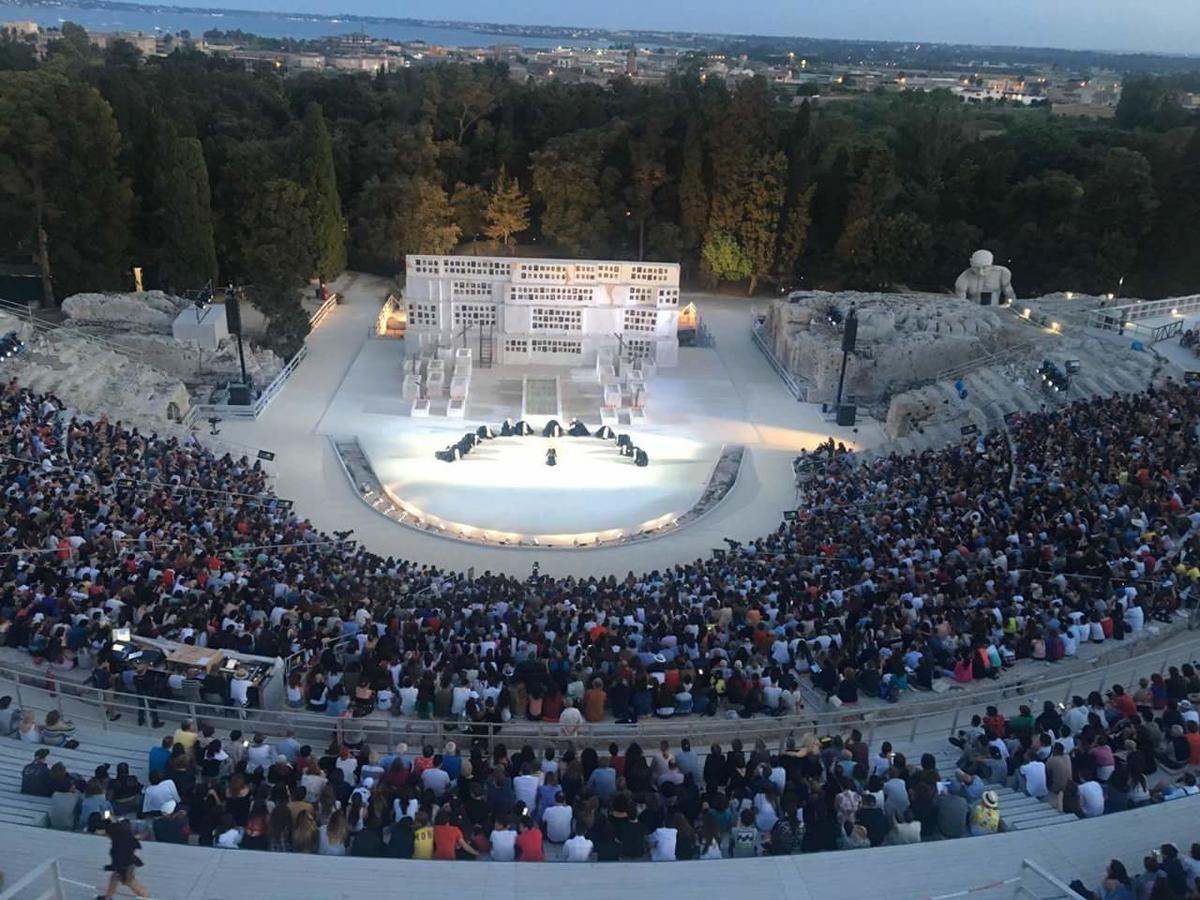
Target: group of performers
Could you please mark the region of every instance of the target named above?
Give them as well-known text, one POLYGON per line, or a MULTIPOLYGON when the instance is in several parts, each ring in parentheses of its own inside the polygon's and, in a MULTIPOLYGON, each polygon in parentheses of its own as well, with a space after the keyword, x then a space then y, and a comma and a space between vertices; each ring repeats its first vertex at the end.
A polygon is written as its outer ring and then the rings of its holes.
MULTIPOLYGON (((542 437, 555 438, 564 436, 577 437, 593 436, 602 440, 617 440, 618 450, 622 456, 631 458, 638 467, 646 467, 649 461, 648 454, 634 445, 628 433, 617 436, 611 427, 603 425, 593 434, 582 421, 576 417, 565 432, 557 420, 551 419, 541 431, 542 437)), ((481 442, 499 437, 530 436, 535 434, 534 429, 522 419, 514 423, 509 419, 505 419, 498 432, 487 426, 481 426, 474 431, 467 432, 458 441, 435 453, 436 458, 445 462, 453 462, 466 456, 481 442)), ((552 446, 547 452, 545 461, 548 466, 557 466, 557 451, 552 446)))

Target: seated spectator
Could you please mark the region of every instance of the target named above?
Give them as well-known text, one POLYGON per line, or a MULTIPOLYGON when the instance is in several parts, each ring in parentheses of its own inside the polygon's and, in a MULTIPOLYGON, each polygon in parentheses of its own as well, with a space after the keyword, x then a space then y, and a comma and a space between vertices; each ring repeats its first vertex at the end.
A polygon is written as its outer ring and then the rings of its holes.
POLYGON ((80 795, 75 789, 73 784, 68 781, 64 790, 57 790, 52 794, 49 812, 49 824, 52 829, 67 831, 74 831, 79 827, 80 795))
POLYGON ((164 778, 158 771, 150 774, 150 785, 144 789, 141 813, 145 816, 158 815, 163 813, 165 805, 169 802, 180 803, 181 798, 177 788, 175 782, 164 778))
POLYGON ((81 825, 86 826, 93 814, 98 814, 105 819, 112 818, 114 811, 113 805, 106 796, 104 786, 96 777, 88 780, 80 806, 78 818, 81 825))
POLYGON ((22 769, 21 778, 21 792, 35 796, 44 797, 50 797, 53 792, 50 776, 50 769, 46 762, 50 751, 46 749, 40 749, 34 752, 34 759, 22 769))
POLYGON ((1001 819, 998 796, 995 792, 990 790, 984 792, 980 799, 972 806, 969 817, 969 831, 972 836, 993 834, 1001 830, 1001 819))

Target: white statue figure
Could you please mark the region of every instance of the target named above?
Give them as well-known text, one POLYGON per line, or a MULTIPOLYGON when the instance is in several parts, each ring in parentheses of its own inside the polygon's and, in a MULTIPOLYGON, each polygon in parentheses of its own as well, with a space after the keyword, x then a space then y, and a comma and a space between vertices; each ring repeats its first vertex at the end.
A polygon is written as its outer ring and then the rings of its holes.
POLYGON ((961 274, 956 281, 955 289, 959 299, 970 299, 982 305, 1003 305, 1015 300, 1016 296, 1012 284, 1012 273, 1007 267, 994 265, 994 255, 988 250, 978 250, 970 257, 970 267, 961 274))

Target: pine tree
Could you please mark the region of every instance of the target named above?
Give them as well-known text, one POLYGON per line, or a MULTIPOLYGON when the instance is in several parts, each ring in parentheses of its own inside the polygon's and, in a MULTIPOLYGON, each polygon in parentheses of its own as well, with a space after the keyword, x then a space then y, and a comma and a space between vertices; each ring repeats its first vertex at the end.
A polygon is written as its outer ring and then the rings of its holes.
POLYGON ((121 138, 110 106, 96 89, 50 67, 32 71, 0 73, 0 196, 10 196, 36 242, 36 258, 42 271, 45 304, 79 291, 124 290, 129 281, 132 194, 117 162, 121 138))
POLYGON ((157 216, 160 238, 158 279, 161 285, 173 291, 197 288, 217 279, 217 264, 213 230, 208 173, 200 141, 192 138, 180 138, 170 125, 163 128, 158 141, 158 158, 160 162, 155 183, 158 212, 157 216))
POLYGON ((505 170, 502 168, 493 186, 485 213, 485 227, 484 232, 491 240, 501 240, 507 248, 513 234, 526 230, 529 226, 529 200, 521 190, 517 179, 507 177, 505 170))
POLYGON ((333 159, 332 142, 319 103, 313 102, 306 107, 302 128, 300 151, 300 185, 306 194, 306 213, 312 234, 312 245, 315 251, 313 270, 320 278, 329 279, 340 273, 346 266, 345 235, 346 225, 342 214, 333 159))

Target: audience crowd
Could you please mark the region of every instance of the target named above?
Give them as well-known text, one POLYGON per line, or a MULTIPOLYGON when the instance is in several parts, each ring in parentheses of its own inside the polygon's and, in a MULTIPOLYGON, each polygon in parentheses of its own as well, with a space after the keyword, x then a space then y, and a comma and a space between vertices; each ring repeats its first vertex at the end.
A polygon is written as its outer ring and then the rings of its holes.
MULTIPOLYGON (((1069 708, 1046 701, 1037 715, 1025 704, 1006 715, 992 705, 949 740, 962 752, 950 773, 942 772, 933 752, 911 763, 886 740, 873 749, 860 733, 786 740, 783 751, 772 752, 762 740, 749 749, 740 740, 699 753, 684 739, 675 751, 665 740, 655 749, 612 743, 604 753, 589 747, 509 750, 504 744, 464 735, 464 743, 373 751, 368 745, 333 741, 323 749, 300 743, 293 730, 277 741, 235 730, 222 740, 212 727, 185 722, 148 751, 145 785, 125 765, 100 767, 86 780, 39 748, 22 773, 22 791, 51 798, 51 827, 102 832, 112 817, 130 817, 140 838, 217 847, 418 859, 528 861, 694 860, 853 849, 992 834, 1006 829, 1002 797, 1010 787, 1083 819, 1200 794, 1195 775, 1200 757, 1200 672, 1190 662, 1144 679, 1131 692, 1116 684, 1106 693, 1074 698, 1069 708)), ((15 734, 21 716, 14 710, 0 717, 0 726, 15 734)))
MULTIPOLYGON (((541 750, 499 744, 496 729, 515 718, 562 722, 564 733, 584 722, 650 716, 784 714, 797 708, 804 683, 839 704, 994 676, 1018 658, 1059 662, 1085 643, 1119 640, 1177 612, 1197 581, 1200 394, 1190 385, 1090 400, 1013 420, 1010 429, 935 451, 861 461, 831 443, 797 461, 803 495, 799 513, 771 534, 706 560, 625 578, 467 577, 410 561, 373 556, 339 535, 327 536, 269 492, 261 465, 110 421, 68 418, 58 400, 9 385, 0 399, 0 437, 7 449, 0 547, 0 627, 4 643, 58 668, 87 668, 100 688, 162 697, 182 686, 122 667, 109 652, 113 629, 272 657, 298 653, 307 659, 286 685, 289 706, 340 716, 383 714, 458 720, 463 743, 373 751, 363 744, 309 745, 184 724, 151 751, 145 785, 123 765, 81 778, 40 748, 22 776, 23 789, 50 797, 52 825, 97 830, 111 817, 135 817, 142 836, 221 847, 434 859, 705 859, 866 847, 992 833, 1005 828, 997 785, 1013 786, 1082 818, 1198 792, 1189 767, 1200 763, 1196 669, 1186 665, 1138 686, 1006 717, 992 707, 953 740, 962 756, 947 779, 930 753, 912 764, 885 743, 874 750, 858 734, 788 741, 785 750, 713 745, 702 757, 691 747, 541 750)), ((68 744, 72 725, 58 717, 39 723, 0 700, 0 726, 30 743, 68 744)), ((1116 862, 1097 895, 1111 897, 1124 872, 1116 862)), ((200 688, 241 703, 219 679, 200 688)), ((1164 847, 1161 880, 1178 879, 1164 847)))
MULTIPOLYGON (((66 418, 57 399, 9 385, 0 403, 0 435, 8 449, 0 553, 0 640, 54 666, 94 668, 97 685, 155 697, 176 694, 186 685, 122 667, 108 658, 112 629, 272 657, 300 653, 308 661, 287 684, 288 705, 337 716, 383 713, 496 725, 517 718, 575 723, 647 716, 784 714, 799 707, 804 683, 841 705, 867 695, 896 700, 905 690, 992 677, 1017 659, 1057 661, 1077 653, 1082 642, 1120 640, 1155 618, 1169 620, 1197 576, 1199 393, 1190 385, 1173 385, 1134 396, 1091 399, 1012 421, 1011 442, 999 431, 935 451, 862 461, 831 443, 797 461, 804 492, 798 515, 771 534, 705 560, 623 578, 516 578, 488 572, 468 577, 411 561, 374 556, 338 535, 326 535, 269 492, 261 465, 108 421, 66 418)), ((224 677, 208 677, 198 687, 213 701, 244 703, 224 677)))

